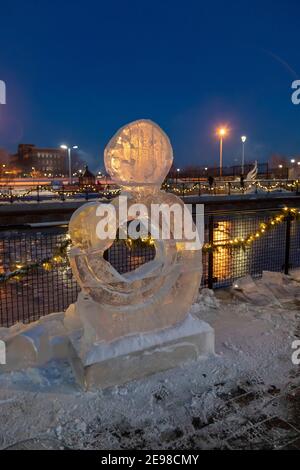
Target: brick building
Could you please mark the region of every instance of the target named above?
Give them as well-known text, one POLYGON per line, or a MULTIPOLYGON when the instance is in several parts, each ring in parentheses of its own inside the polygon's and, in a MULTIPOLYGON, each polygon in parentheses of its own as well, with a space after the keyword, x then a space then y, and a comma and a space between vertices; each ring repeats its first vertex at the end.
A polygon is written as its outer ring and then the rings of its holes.
POLYGON ((34 170, 42 175, 55 177, 59 176, 63 176, 67 174, 67 154, 65 150, 60 148, 39 148, 32 144, 22 144, 18 145, 17 160, 18 165, 24 174, 30 174, 34 170))

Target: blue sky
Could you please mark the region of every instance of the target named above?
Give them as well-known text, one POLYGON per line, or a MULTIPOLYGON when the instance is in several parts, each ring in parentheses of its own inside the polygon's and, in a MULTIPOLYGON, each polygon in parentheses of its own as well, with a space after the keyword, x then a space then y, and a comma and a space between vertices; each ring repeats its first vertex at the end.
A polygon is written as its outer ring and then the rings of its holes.
POLYGON ((153 118, 169 135, 173 145, 176 165, 218 163, 218 144, 213 131, 219 123, 226 123, 232 131, 224 144, 224 164, 237 163, 241 153, 240 135, 247 134, 246 158, 264 161, 273 153, 282 153, 288 156, 300 154, 300 107, 291 103, 291 84, 294 79, 300 79, 300 49, 299 45, 300 5, 297 1, 217 1, 212 2, 164 0, 156 1, 91 1, 12 1, 1 4, 0 27, 0 79, 5 80, 7 87, 7 105, 0 105, 0 147, 14 152, 18 143, 35 143, 41 146, 56 146, 62 142, 78 145, 94 169, 103 167, 103 149, 109 139, 120 126, 139 118, 153 118))

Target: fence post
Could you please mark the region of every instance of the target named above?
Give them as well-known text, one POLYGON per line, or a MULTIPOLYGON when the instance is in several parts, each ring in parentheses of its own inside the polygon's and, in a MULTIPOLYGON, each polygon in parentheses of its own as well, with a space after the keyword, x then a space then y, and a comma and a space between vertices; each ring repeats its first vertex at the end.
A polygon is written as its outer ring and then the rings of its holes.
MULTIPOLYGON (((213 288, 213 262, 214 260, 213 251, 209 251, 208 256, 208 288, 211 289, 213 288)), ((213 245, 214 235, 214 217, 210 214, 208 221, 209 244, 213 245)))
POLYGON ((291 230, 291 220, 292 220, 291 216, 288 215, 286 218, 286 228, 285 247, 285 257, 284 268, 284 272, 286 275, 289 274, 290 260, 290 250, 291 230))

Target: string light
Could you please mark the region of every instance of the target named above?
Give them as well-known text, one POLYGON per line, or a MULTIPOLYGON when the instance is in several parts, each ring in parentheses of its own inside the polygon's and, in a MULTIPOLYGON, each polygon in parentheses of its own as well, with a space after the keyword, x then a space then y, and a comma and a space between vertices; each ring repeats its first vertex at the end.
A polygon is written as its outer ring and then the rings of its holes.
POLYGON ((46 257, 41 260, 27 265, 23 265, 17 264, 15 269, 11 271, 0 274, 0 283, 2 283, 11 280, 20 281, 24 277, 32 270, 41 267, 46 271, 50 271, 56 267, 68 262, 67 255, 68 249, 71 244, 70 238, 68 237, 55 249, 52 257, 46 257))
MULTIPOLYGON (((0 191, 0 199, 7 200, 21 200, 33 193, 38 191, 39 193, 46 191, 61 197, 70 197, 85 193, 89 190, 95 193, 97 192, 103 196, 114 196, 120 193, 120 188, 100 190, 94 185, 88 184, 90 185, 85 185, 75 190, 64 191, 63 189, 57 190, 48 185, 40 186, 37 188, 32 188, 21 194, 10 194, 0 191)), ((235 192, 244 193, 244 189, 240 186, 239 182, 228 182, 228 184, 219 185, 212 187, 208 187, 207 184, 202 184, 198 182, 189 188, 181 187, 183 188, 174 187, 167 183, 162 184, 162 189, 182 195, 190 193, 197 190, 205 190, 209 192, 221 192, 230 188, 230 191, 235 192)), ((271 185, 266 186, 259 181, 249 184, 249 188, 255 187, 257 189, 262 189, 268 192, 278 189, 283 189, 287 188, 292 189, 296 189, 299 184, 299 180, 296 180, 290 183, 277 182, 271 185)))
MULTIPOLYGON (((247 248, 269 230, 282 223, 289 217, 293 220, 300 220, 300 211, 296 208, 292 208, 284 207, 281 213, 271 217, 268 221, 260 223, 258 229, 253 233, 249 234, 245 237, 237 237, 227 240, 214 243, 205 243, 202 248, 203 253, 207 253, 217 251, 220 249, 247 248)), ((53 256, 42 259, 41 261, 25 265, 18 263, 13 271, 0 274, 0 283, 2 283, 10 280, 19 281, 32 270, 41 267, 46 271, 50 271, 59 266, 68 263, 68 258, 67 254, 71 242, 70 235, 67 234, 64 241, 54 250, 53 256)), ((129 248, 133 248, 142 244, 150 246, 155 246, 155 240, 150 236, 146 237, 135 239, 127 238, 126 240, 116 239, 116 242, 124 242, 129 248)))
POLYGON ((286 207, 282 209, 282 213, 274 216, 267 221, 260 224, 259 228, 256 232, 249 235, 245 237, 239 237, 223 241, 224 242, 208 243, 204 244, 203 249, 204 252, 210 252, 217 251, 221 248, 248 248, 250 244, 251 244, 275 226, 282 223, 289 217, 294 220, 300 220, 300 211, 296 208, 290 208, 286 207))
POLYGON ((56 190, 51 187, 47 185, 43 186, 39 186, 36 188, 32 188, 28 190, 22 194, 16 194, 0 192, 0 198, 6 200, 11 200, 12 198, 15 200, 21 200, 28 196, 34 192, 42 193, 46 191, 58 196, 71 197, 80 194, 85 194, 89 190, 95 193, 98 192, 102 195, 107 196, 116 195, 120 193, 120 188, 104 190, 99 192, 98 188, 93 185, 86 185, 82 186, 76 190, 68 191, 60 190, 56 190))

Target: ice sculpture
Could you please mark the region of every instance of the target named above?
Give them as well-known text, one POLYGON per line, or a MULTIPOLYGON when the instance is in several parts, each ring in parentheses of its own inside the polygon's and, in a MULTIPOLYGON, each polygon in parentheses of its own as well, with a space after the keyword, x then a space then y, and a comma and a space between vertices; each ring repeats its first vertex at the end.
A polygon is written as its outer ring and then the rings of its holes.
MULTIPOLYGON (((156 254, 154 259, 131 272, 120 274, 103 256, 104 251, 112 244, 113 240, 100 240, 96 234, 96 226, 99 220, 96 212, 99 202, 92 202, 83 206, 74 213, 70 222, 69 231, 73 244, 70 255, 72 269, 83 291, 101 306, 94 323, 99 325, 95 339, 109 341, 127 334, 145 332, 168 327, 184 319, 198 291, 202 271, 201 250, 184 250, 184 239, 174 239, 174 221, 171 228, 171 240, 154 240, 156 254)), ((173 158, 171 144, 165 133, 154 123, 148 120, 138 120, 121 128, 110 141, 105 150, 105 166, 112 179, 124 189, 128 198, 128 206, 141 202, 151 211, 151 203, 167 204, 170 208, 175 202, 183 207, 181 199, 172 194, 165 193, 160 187, 171 166, 173 158)), ((119 201, 116 197, 112 203, 118 212, 119 201)), ((119 221, 121 226, 126 224, 127 220, 119 221)), ((149 217, 145 222, 151 224, 149 217)))
POLYGON ((103 207, 104 202, 91 202, 84 205, 73 214, 68 228, 73 243, 69 255, 73 272, 82 289, 75 304, 70 305, 66 313, 64 322, 72 347, 72 364, 79 381, 87 388, 102 387, 122 383, 154 372, 172 367, 185 360, 214 351, 214 334, 210 326, 187 313, 198 291, 202 272, 201 247, 192 250, 184 235, 178 237, 175 217, 171 219, 169 239, 154 238, 155 258, 132 271, 121 274, 104 258, 104 253, 114 242, 117 226, 121 233, 135 217, 127 215, 135 204, 142 203, 146 209, 145 213, 139 215, 139 222, 148 229, 160 231, 163 217, 154 222, 151 216, 152 204, 163 204, 166 210, 176 203, 183 211, 184 205, 180 198, 159 189, 171 166, 173 159, 172 147, 166 134, 152 121, 143 119, 132 122, 119 130, 106 146, 104 159, 106 168, 114 182, 121 187, 121 195, 103 208, 115 207, 117 223, 107 210, 107 228, 113 227, 112 236, 100 239, 96 230, 99 219, 98 209, 103 207), (128 208, 125 214, 120 208, 125 197, 128 208))
POLYGON ((258 170, 258 163, 256 159, 253 169, 249 171, 246 177, 246 181, 253 181, 257 178, 258 170))

